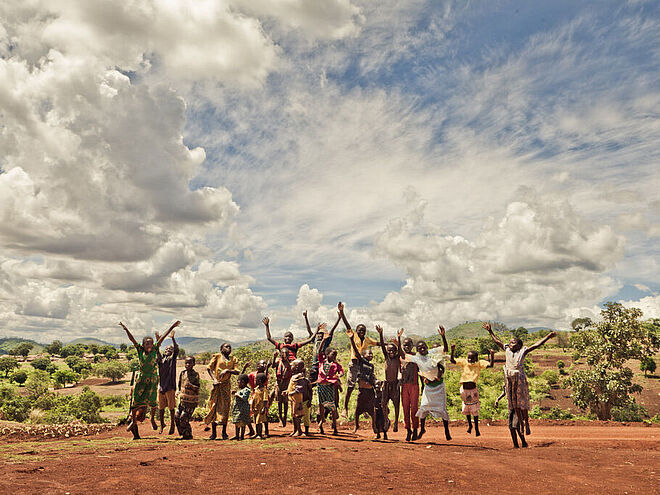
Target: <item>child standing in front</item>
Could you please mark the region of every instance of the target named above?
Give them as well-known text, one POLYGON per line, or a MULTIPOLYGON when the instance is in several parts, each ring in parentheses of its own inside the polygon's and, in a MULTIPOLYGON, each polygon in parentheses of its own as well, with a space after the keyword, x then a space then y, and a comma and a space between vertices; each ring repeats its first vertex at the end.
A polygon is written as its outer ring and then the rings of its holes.
POLYGON ((254 419, 256 431, 256 436, 263 439, 269 437, 268 424, 268 413, 270 404, 269 399, 269 395, 267 387, 267 375, 264 373, 258 373, 255 378, 256 387, 252 395, 251 409, 254 419))
POLYGON ((414 355, 414 344, 412 339, 408 337, 403 340, 402 349, 399 350, 401 359, 401 396, 404 415, 404 424, 407 432, 406 437, 406 441, 415 441, 418 437, 419 419, 417 415, 419 404, 419 396, 420 390, 418 368, 415 362, 405 359, 406 354, 414 355))
POLYGON ((385 380, 381 386, 381 400, 382 412, 385 418, 389 418, 389 403, 391 400, 394 406, 395 418, 393 428, 393 432, 398 432, 399 410, 400 399, 399 380, 399 371, 401 367, 401 358, 399 352, 401 345, 400 338, 403 332, 402 328, 397 335, 397 344, 390 342, 385 344, 383 336, 383 328, 377 324, 376 329, 379 334, 380 345, 385 361, 385 380))
MULTIPOLYGON (((423 378, 425 384, 419 409, 417 415, 420 419, 420 430, 418 439, 422 437, 425 432, 425 422, 428 415, 442 418, 445 432, 446 439, 451 440, 448 423, 449 419, 446 404, 446 395, 443 377, 445 369, 444 364, 445 356, 449 349, 445 336, 445 327, 439 326, 438 331, 442 338, 443 347, 435 346, 429 350, 427 344, 423 341, 417 342, 417 354, 405 354, 404 362, 413 362, 417 365, 419 373, 423 378)), ((404 352, 400 348, 400 353, 404 352)))
POLYGON ((375 392, 374 388, 376 383, 374 365, 370 362, 374 359, 372 350, 368 348, 359 353, 355 340, 351 338, 351 343, 354 353, 358 358, 357 378, 358 386, 358 393, 355 414, 355 433, 359 428, 359 416, 364 413, 371 417, 372 423, 372 428, 375 434, 379 432, 376 426, 375 419, 375 392))
POLYGON ((185 360, 185 369, 180 372, 178 385, 179 397, 179 405, 174 417, 175 422, 180 435, 183 440, 188 440, 192 439, 192 431, 190 423, 194 411, 198 404, 200 384, 200 378, 198 373, 194 370, 195 362, 194 356, 187 356, 185 360))
POLYGON ((337 355, 337 350, 330 348, 325 350, 321 348, 318 355, 318 377, 316 382, 319 405, 319 416, 318 420, 320 434, 324 433, 323 426, 326 414, 329 411, 331 415, 333 435, 338 435, 337 426, 337 405, 335 401, 336 392, 337 388, 341 388, 340 378, 343 374, 343 367, 336 361, 337 355))
POLYGON ((468 423, 467 433, 470 434, 472 430, 472 417, 474 417, 475 436, 480 436, 478 419, 480 406, 479 393, 476 383, 478 379, 482 369, 492 367, 494 363, 494 351, 489 349, 489 361, 479 360, 477 351, 469 351, 466 358, 454 359, 455 345, 451 345, 451 350, 450 363, 458 365, 462 367, 462 372, 460 380, 460 392, 462 400, 462 414, 466 415, 468 423))
POLYGON ((249 400, 251 391, 248 385, 249 379, 247 374, 242 374, 237 377, 238 390, 232 392, 234 399, 234 403, 232 411, 232 421, 235 426, 235 436, 230 439, 234 440, 244 440, 245 428, 250 423, 250 405, 249 400))
POLYGON ((291 378, 285 394, 290 402, 292 419, 294 429, 290 436, 309 435, 310 414, 312 391, 311 383, 305 376, 305 366, 303 360, 297 359, 290 363, 291 371, 291 378), (301 431, 304 424, 305 432, 301 431))

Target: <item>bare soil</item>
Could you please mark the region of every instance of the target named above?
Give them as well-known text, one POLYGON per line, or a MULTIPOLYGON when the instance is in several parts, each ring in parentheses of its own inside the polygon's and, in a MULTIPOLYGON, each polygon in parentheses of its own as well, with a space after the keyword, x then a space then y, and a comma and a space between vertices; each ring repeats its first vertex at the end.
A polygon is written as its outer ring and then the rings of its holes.
POLYGON ((404 441, 405 431, 393 432, 389 441, 373 441, 365 421, 357 435, 342 427, 339 437, 315 435, 309 438, 288 438, 289 428, 271 427, 272 438, 265 440, 209 441, 201 423, 193 424, 195 441, 179 441, 152 431, 147 423, 141 424, 142 441, 132 441, 124 429, 120 428, 90 436, 56 440, 45 438, 18 441, 0 438, 0 493, 22 494, 129 493, 327 493, 350 494, 375 493, 523 493, 527 494, 564 493, 657 493, 660 485, 660 427, 596 422, 533 421, 528 449, 513 449, 508 431, 502 423, 482 424, 482 436, 467 435, 463 422, 452 422, 453 441, 444 441, 443 429, 433 426, 421 441, 409 444, 404 441))

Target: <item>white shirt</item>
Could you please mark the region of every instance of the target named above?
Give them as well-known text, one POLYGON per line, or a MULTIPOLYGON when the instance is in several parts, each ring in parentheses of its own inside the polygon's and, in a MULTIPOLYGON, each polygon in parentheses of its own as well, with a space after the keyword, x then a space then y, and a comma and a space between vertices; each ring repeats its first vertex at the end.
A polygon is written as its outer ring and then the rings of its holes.
POLYGON ((437 347, 435 348, 429 349, 428 353, 425 357, 418 353, 413 355, 411 354, 406 354, 404 358, 404 362, 411 362, 416 364, 419 370, 419 374, 428 380, 433 381, 438 379, 438 373, 437 364, 442 362, 443 366, 447 356, 442 347, 437 347))

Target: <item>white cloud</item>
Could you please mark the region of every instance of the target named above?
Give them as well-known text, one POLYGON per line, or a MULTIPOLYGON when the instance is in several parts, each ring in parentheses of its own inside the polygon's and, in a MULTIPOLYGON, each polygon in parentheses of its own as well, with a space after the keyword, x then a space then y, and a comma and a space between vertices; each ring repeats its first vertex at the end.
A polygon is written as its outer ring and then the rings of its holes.
POLYGON ((637 301, 631 300, 625 301, 621 301, 622 304, 627 307, 634 307, 642 310, 643 314, 643 318, 647 319, 652 318, 660 318, 660 295, 653 295, 644 297, 637 301))

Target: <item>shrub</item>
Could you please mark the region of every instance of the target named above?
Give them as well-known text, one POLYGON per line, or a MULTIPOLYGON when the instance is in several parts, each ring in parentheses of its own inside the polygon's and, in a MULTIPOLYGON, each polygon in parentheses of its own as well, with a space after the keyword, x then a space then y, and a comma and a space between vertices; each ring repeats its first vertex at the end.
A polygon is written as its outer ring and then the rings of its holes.
POLYGON ((640 359, 640 370, 644 372, 646 377, 648 372, 652 374, 656 371, 656 363, 654 359, 650 356, 645 356, 640 359))
POLYGON ((53 380, 57 386, 65 387, 67 383, 76 383, 80 379, 80 375, 72 370, 68 368, 61 368, 56 371, 53 375, 53 380))
POLYGON ((88 423, 98 423, 106 421, 99 415, 103 404, 102 398, 88 387, 84 387, 80 394, 72 396, 60 396, 55 399, 55 406, 49 409, 44 416, 43 420, 48 423, 68 423, 74 420, 79 420, 88 423))
POLYGON ((30 372, 25 384, 26 389, 28 389, 31 398, 35 398, 46 393, 51 384, 50 375, 46 371, 42 370, 34 370, 30 372))
POLYGON ((561 370, 565 368, 565 364, 563 360, 558 360, 557 363, 557 368, 561 370))
POLYGON ((28 377, 28 373, 25 370, 21 369, 17 369, 19 370, 14 371, 10 378, 11 381, 17 383, 21 385, 25 383, 28 377))
POLYGON ((109 378, 114 382, 120 379, 127 373, 130 371, 129 367, 124 363, 117 360, 110 360, 105 362, 97 364, 94 368, 94 373, 98 376, 109 378))
POLYGON ((1 409, 3 417, 5 420, 22 422, 29 418, 30 410, 30 401, 26 398, 19 395, 15 395, 4 400, 1 409))
POLYGON ((15 357, 11 356, 4 356, 0 358, 0 372, 6 377, 15 369, 19 367, 18 361, 15 357))
POLYGON ((639 422, 649 417, 647 410, 642 406, 633 401, 632 402, 620 407, 612 407, 612 419, 619 421, 626 421, 639 422))
POLYGON ((556 371, 552 370, 546 370, 541 374, 541 378, 545 379, 548 384, 552 386, 552 385, 556 385, 559 381, 559 375, 556 371))
POLYGON ((569 411, 565 411, 558 407, 553 407, 550 412, 541 416, 547 419, 564 420, 568 420, 573 419, 573 414, 569 411))
POLYGON ((51 363, 51 362, 50 358, 46 357, 41 357, 43 358, 38 358, 33 360, 30 364, 34 369, 44 370, 44 372, 47 368, 51 363))

